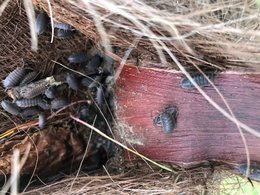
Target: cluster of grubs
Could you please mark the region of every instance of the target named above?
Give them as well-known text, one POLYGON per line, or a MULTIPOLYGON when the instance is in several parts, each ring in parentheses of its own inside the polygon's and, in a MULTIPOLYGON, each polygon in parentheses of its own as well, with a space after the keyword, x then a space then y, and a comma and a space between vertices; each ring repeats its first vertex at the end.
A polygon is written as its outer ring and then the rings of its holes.
MULTIPOLYGON (((111 114, 110 110, 113 106, 113 97, 111 85, 113 78, 113 59, 104 54, 100 50, 93 48, 86 51, 73 52, 65 56, 68 65, 73 71, 64 70, 61 74, 49 76, 50 77, 40 78, 40 73, 24 67, 18 67, 10 73, 3 81, 3 85, 8 95, 13 100, 2 100, 1 105, 4 110, 12 115, 19 116, 26 120, 38 117, 39 126, 42 130, 46 125, 46 120, 45 116, 65 107, 72 103, 81 101, 76 108, 76 113, 72 113, 82 120, 90 123, 104 132, 108 133, 108 125, 105 121, 111 121, 111 114)), ((72 26, 54 21, 54 26, 57 30, 57 36, 66 37, 78 31, 72 26)), ((42 34, 50 23, 50 19, 46 13, 40 13, 36 19, 36 33, 42 34)), ((112 145, 106 141, 107 146, 102 147, 106 149, 112 145)))

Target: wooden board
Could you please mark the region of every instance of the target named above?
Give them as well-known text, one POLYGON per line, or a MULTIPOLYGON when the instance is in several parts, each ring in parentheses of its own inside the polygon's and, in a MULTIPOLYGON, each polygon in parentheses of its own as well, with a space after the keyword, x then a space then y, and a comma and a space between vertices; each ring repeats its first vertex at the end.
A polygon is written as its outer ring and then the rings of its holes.
MULTIPOLYGON (((196 90, 185 90, 180 87, 180 81, 184 76, 180 73, 176 73, 146 68, 136 69, 138 68, 126 65, 123 70, 117 83, 116 92, 117 106, 117 114, 119 121, 129 125, 133 135, 141 144, 134 145, 135 149, 154 160, 182 163, 187 163, 208 160, 218 160, 236 163, 246 162, 246 156, 244 146, 240 135, 235 124, 228 120, 203 98, 201 94, 196 90), (171 133, 165 133, 161 127, 154 126, 153 119, 157 114, 170 104, 178 107, 177 128, 171 133)), ((217 77, 214 83, 219 89, 229 104, 237 118, 242 122, 259 131, 260 131, 260 74, 242 74, 220 73, 217 77)), ((251 161, 260 161, 260 139, 244 131, 249 148, 251 161)), ((212 87, 204 87, 205 92, 227 111, 224 103, 212 87)), ((126 127, 125 131, 128 131, 126 127)))

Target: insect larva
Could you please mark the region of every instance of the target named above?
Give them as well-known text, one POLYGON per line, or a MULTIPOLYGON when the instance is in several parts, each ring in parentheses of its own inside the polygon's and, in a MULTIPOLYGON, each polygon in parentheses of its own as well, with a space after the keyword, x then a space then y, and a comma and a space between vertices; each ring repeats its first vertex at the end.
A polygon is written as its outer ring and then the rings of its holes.
POLYGON ((44 110, 49 110, 50 108, 50 107, 49 103, 44 100, 42 100, 42 101, 38 103, 38 106, 44 110))
POLYGON ((87 62, 90 58, 90 56, 85 52, 76 52, 78 53, 73 53, 67 58, 70 63, 80 63, 87 62))
POLYGON ((114 143, 110 141, 101 137, 100 136, 97 140, 96 147, 100 149, 103 148, 106 152, 107 157, 109 158, 113 157, 116 150, 116 148, 115 144, 112 144, 114 143))
POLYGON ((1 103, 2 108, 7 112, 13 115, 17 115, 20 114, 20 110, 15 104, 10 102, 11 101, 3 100, 1 103))
POLYGON ((177 108, 173 106, 170 106, 166 108, 165 111, 166 112, 170 114, 175 118, 176 118, 177 114, 177 108))
POLYGON ((38 119, 39 128, 42 129, 45 127, 46 123, 46 118, 44 114, 42 113, 40 113, 38 119))
POLYGON ((89 106, 84 105, 80 107, 80 109, 79 114, 78 114, 80 119, 82 120, 86 120, 89 116, 90 115, 90 111, 88 107, 89 106))
MULTIPOLYGON (((253 163, 251 163, 248 177, 251 179, 258 181, 260 181, 260 165, 255 162, 253 163)), ((239 164, 241 165, 236 166, 237 170, 243 175, 246 176, 247 166, 247 164, 245 163, 243 164, 239 164)))
POLYGON ((107 96, 106 100, 107 100, 109 106, 112 111, 115 110, 116 106, 113 93, 109 93, 107 96))
POLYGON ((51 86, 56 86, 62 84, 62 82, 58 81, 57 82, 53 76, 40 80, 35 82, 33 82, 27 85, 19 87, 15 87, 8 90, 7 93, 10 97, 14 99, 14 100, 24 98, 32 98, 43 93, 44 93, 45 90, 51 86))
POLYGON ((59 29, 57 32, 56 36, 61 38, 65 38, 71 36, 76 32, 72 30, 67 30, 59 29))
POLYGON ((21 112, 21 116, 23 119, 27 119, 37 115, 40 111, 39 108, 35 107, 29 107, 31 108, 26 108, 21 112))
POLYGON ((114 62, 114 60, 110 57, 106 55, 103 56, 102 68, 104 73, 107 74, 113 74, 114 70, 113 66, 114 62))
POLYGON ((162 113, 160 117, 161 119, 162 126, 164 131, 168 133, 172 131, 173 130, 175 126, 175 122, 173 118, 169 113, 165 112, 163 113, 162 113))
POLYGON ((86 78, 81 79, 81 84, 86 87, 90 87, 88 86, 94 81, 92 79, 88 78, 84 77, 86 78))
MULTIPOLYGON (((196 76, 192 76, 193 80, 200 86, 202 87, 210 85, 209 84, 209 83, 207 79, 202 75, 194 75, 196 76)), ((195 87, 188 78, 184 78, 183 80, 182 78, 181 84, 180 84, 183 89, 191 89, 195 88, 195 87)), ((212 81, 214 80, 215 76, 215 74, 213 73, 205 73, 206 76, 212 81)))
POLYGON ((55 21, 54 22, 54 28, 56 28, 66 30, 71 30, 74 28, 72 26, 68 24, 55 21))
POLYGON ((38 96, 33 98, 27 99, 20 99, 15 101, 17 102, 15 102, 18 107, 24 108, 36 106, 40 103, 44 102, 43 101, 42 97, 38 96))
POLYGON ((88 87, 90 89, 96 87, 97 87, 97 86, 101 80, 102 79, 101 76, 99 76, 95 77, 95 78, 92 82, 88 87))
POLYGON ((66 84, 62 84, 60 85, 56 87, 55 86, 55 90, 57 90, 59 92, 64 92, 62 91, 67 90, 67 85, 66 84))
POLYGON ((55 98, 55 89, 53 87, 49 87, 47 90, 46 89, 44 93, 47 98, 51 99, 55 98))
POLYGON ((95 99, 98 105, 101 106, 103 102, 103 93, 102 86, 99 86, 98 88, 97 86, 96 97, 95 99))
POLYGON ((38 72, 32 71, 34 72, 29 72, 20 83, 19 86, 23 86, 29 84, 31 82, 38 76, 38 72))
POLYGON ((176 125, 177 108, 175 107, 168 107, 160 114, 154 118, 154 124, 158 126, 162 126, 164 131, 167 133, 168 133, 172 132, 176 125))
POLYGON ((17 67, 15 70, 10 73, 9 74, 4 80, 3 83, 4 87, 7 88, 13 87, 17 85, 24 77, 25 73, 25 69, 21 67, 17 67))
POLYGON ((43 12, 39 14, 38 15, 36 19, 36 33, 38 34, 42 34, 45 30, 49 22, 49 18, 47 14, 44 12, 43 12))
POLYGON ((52 100, 51 103, 51 108, 54 109, 58 109, 62 108, 70 103, 69 102, 65 97, 64 97, 60 97, 62 98, 57 98, 52 100))
POLYGON ((22 91, 23 93, 23 97, 26 98, 32 98, 37 96, 43 93, 44 93, 44 92, 49 86, 44 83, 40 84, 40 83, 37 85, 32 85, 27 87, 27 89, 22 91))
POLYGON ((102 60, 99 55, 95 55, 87 64, 85 67, 87 75, 88 74, 96 73, 98 69, 98 68, 101 64, 102 60))
POLYGON ((69 88, 70 88, 76 91, 79 89, 79 84, 78 80, 74 74, 68 73, 67 72, 66 79, 67 84, 68 82, 69 88))

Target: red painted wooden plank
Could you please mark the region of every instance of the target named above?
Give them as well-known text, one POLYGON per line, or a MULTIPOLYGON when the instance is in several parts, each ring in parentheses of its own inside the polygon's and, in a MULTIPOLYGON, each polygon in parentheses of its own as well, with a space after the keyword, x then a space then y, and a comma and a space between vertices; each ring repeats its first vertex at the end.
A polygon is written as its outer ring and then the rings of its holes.
MULTIPOLYGON (((241 138, 235 124, 227 119, 205 100, 197 90, 185 90, 180 87, 180 82, 183 77, 182 73, 176 73, 146 68, 137 69, 131 66, 125 66, 117 83, 116 96, 118 105, 117 114, 119 120, 131 126, 134 136, 144 144, 134 146, 138 151, 155 160, 171 162, 193 162, 205 160, 220 160, 230 162, 245 162, 246 158, 244 146, 241 138), (177 126, 172 133, 166 133, 159 127, 153 126, 153 119, 155 115, 169 105, 177 106, 179 111, 177 121, 177 126)), ((214 82, 224 96, 237 117, 240 120, 251 127, 260 131, 260 74, 242 74, 220 73, 214 82)), ((251 160, 260 161, 260 139, 246 132, 245 134, 249 147, 251 160)), ((204 91, 225 109, 224 104, 212 87, 205 87, 204 91)))

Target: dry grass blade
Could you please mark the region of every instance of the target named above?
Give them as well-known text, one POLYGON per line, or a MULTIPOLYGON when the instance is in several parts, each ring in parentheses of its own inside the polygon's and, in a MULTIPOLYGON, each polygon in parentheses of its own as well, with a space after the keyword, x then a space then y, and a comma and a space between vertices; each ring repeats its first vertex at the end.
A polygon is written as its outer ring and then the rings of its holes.
POLYGON ((128 58, 133 49, 134 49, 140 40, 141 37, 138 38, 137 37, 126 52, 125 55, 121 61, 119 67, 118 67, 114 77, 114 82, 116 82, 119 77, 119 76, 123 69, 124 65, 125 65, 128 58))
POLYGON ((37 51, 38 47, 38 39, 36 31, 35 13, 32 1, 30 0, 24 0, 24 5, 29 22, 31 38, 31 48, 33 51, 37 51))
POLYGON ((9 129, 3 133, 1 134, 0 135, 0 139, 2 139, 8 136, 13 134, 16 130, 21 129, 19 130, 30 128, 28 127, 32 127, 38 124, 36 121, 30 121, 28 122, 27 122, 23 124, 17 126, 10 129, 9 129))
POLYGON ((52 44, 54 37, 54 23, 53 18, 52 7, 50 1, 51 0, 47 0, 49 11, 50 15, 51 27, 52 30, 51 41, 52 44))
POLYGON ((18 189, 17 188, 19 176, 20 172, 26 161, 29 155, 30 149, 31 149, 31 145, 29 144, 26 149, 24 155, 20 161, 19 158, 19 151, 15 150, 14 149, 13 160, 12 169, 12 173, 11 177, 3 187, 0 192, 0 195, 5 195, 10 187, 11 187, 11 192, 14 192, 11 194, 19 194, 17 193, 18 189))
MULTIPOLYGON (((72 182, 70 187, 69 194, 71 194, 72 189, 75 182, 79 174, 84 161, 86 156, 87 156, 87 154, 89 147, 92 136, 93 131, 91 130, 88 141, 86 147, 86 148, 81 161, 77 172, 75 177, 72 182)), ((96 116, 93 122, 93 126, 94 125, 96 121, 96 116)))
POLYGON ((18 193, 19 176, 20 175, 19 172, 19 162, 20 154, 19 150, 15 149, 13 154, 12 167, 12 174, 10 180, 13 181, 11 187, 11 194, 13 195, 17 195, 18 193))
POLYGON ((101 18, 100 14, 98 14, 94 7, 87 1, 83 1, 88 9, 92 11, 89 13, 91 13, 97 29, 100 35, 101 39, 102 46, 106 49, 104 50, 112 51, 111 45, 110 43, 110 39, 108 37, 104 27, 100 19, 101 18))
POLYGON ((112 138, 111 138, 96 128, 89 124, 71 115, 70 117, 76 121, 95 131, 97 133, 107 139, 120 146, 130 152, 151 163, 167 171, 171 172, 175 174, 177 174, 177 172, 170 168, 156 162, 139 153, 134 150, 133 150, 116 140, 112 138))
POLYGON ((6 7, 10 1, 11 0, 7 0, 3 1, 3 2, 0 7, 0 18, 2 14, 6 7))

